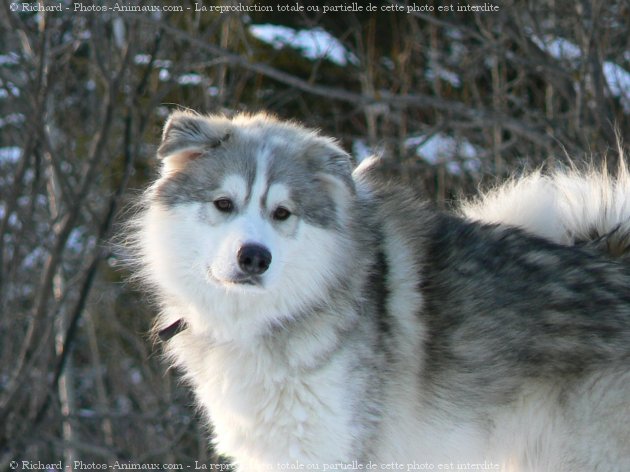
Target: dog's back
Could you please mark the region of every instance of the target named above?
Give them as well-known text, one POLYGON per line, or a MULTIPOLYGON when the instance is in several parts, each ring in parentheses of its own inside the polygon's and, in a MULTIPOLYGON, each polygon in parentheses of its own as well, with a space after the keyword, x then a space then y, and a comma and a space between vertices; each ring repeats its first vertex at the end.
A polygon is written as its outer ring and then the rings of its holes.
MULTIPOLYGON (((404 298, 422 295, 422 309, 418 314, 423 333, 422 354, 418 358, 418 379, 402 376, 393 382, 417 386, 415 406, 406 410, 421 412, 412 420, 403 420, 393 411, 394 421, 384 423, 399 444, 385 446, 399 455, 384 453, 383 460, 402 458, 409 462, 428 456, 434 464, 452 461, 499 464, 506 470, 626 470, 630 468, 630 427, 613 419, 630 415, 630 266, 612 261, 594 250, 557 244, 506 224, 481 224, 424 209, 425 215, 417 214, 421 206, 400 188, 384 186, 371 179, 383 221, 389 221, 389 232, 383 239, 405 240, 420 275, 420 287, 397 295, 404 298)), ((404 319, 405 313, 392 312, 393 319, 404 319)), ((541 220, 537 219, 521 221, 533 225, 541 220)), ((398 360, 404 366, 408 352, 398 360)), ((483 216, 483 203, 475 208, 483 216)), ((395 367, 393 378, 401 373, 395 367)))

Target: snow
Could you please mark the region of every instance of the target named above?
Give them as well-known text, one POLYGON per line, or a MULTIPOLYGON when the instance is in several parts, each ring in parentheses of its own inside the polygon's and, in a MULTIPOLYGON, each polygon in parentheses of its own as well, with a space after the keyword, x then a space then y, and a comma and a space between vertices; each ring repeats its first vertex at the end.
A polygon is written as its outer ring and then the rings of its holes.
POLYGON ((7 82, 6 83, 0 80, 0 98, 6 98, 10 95, 14 97, 20 96, 20 89, 16 87, 13 83, 7 82))
MULTIPOLYGON (((622 66, 610 61, 605 61, 602 66, 602 70, 604 77, 612 95, 616 97, 620 100, 625 112, 630 114, 630 72, 626 71, 622 66)), ((582 57, 582 52, 579 46, 561 37, 547 36, 543 38, 532 34, 531 38, 534 43, 543 50, 556 59, 568 61, 574 66, 582 57)))
POLYGON ((11 52, 7 54, 0 54, 0 66, 13 65, 15 65, 19 63, 19 57, 17 53, 11 52))
POLYGON ((437 78, 449 83, 455 87, 461 87, 462 81, 457 73, 453 72, 453 69, 457 70, 467 54, 467 50, 462 44, 462 33, 456 29, 446 28, 446 35, 453 39, 446 50, 442 51, 433 50, 429 51, 429 60, 425 76, 428 81, 433 81, 437 78))
POLYGON ((461 87, 461 80, 457 74, 431 61, 431 65, 427 68, 426 77, 428 81, 433 81, 436 77, 445 81, 448 82, 455 87, 461 87))
POLYGON ((354 64, 358 63, 358 59, 340 43, 337 39, 321 28, 297 30, 289 27, 270 24, 262 24, 258 25, 251 25, 249 28, 250 33, 258 39, 272 45, 275 49, 280 49, 288 46, 301 51, 304 57, 313 60, 322 59, 326 59, 338 65, 344 66, 349 62, 354 64))
POLYGON ((174 62, 170 60, 158 59, 154 61, 154 66, 158 68, 165 68, 167 69, 172 67, 174 62))
MULTIPOLYGON (((173 63, 169 60, 158 59, 154 61, 153 66, 157 69, 159 69, 159 79, 162 81, 171 81, 171 73, 169 69, 172 68, 173 63)), ((178 76, 176 80, 179 85, 187 86, 194 85, 200 85, 203 81, 203 77, 201 74, 194 72, 190 72, 178 76)), ((151 63, 151 56, 148 54, 136 54, 134 57, 134 63, 137 65, 147 65, 151 63)))
POLYGON ((0 117, 0 128, 2 128, 8 125, 15 124, 19 124, 23 123, 25 120, 25 116, 19 113, 14 113, 7 115, 4 117, 0 117))
POLYGON ((190 73, 188 74, 184 74, 179 76, 177 80, 178 84, 181 85, 198 85, 202 82, 203 78, 200 74, 194 73, 190 73))
POLYGON ((148 54, 136 54, 134 58, 134 63, 137 65, 145 65, 149 64, 151 60, 151 56, 148 54))
MULTIPOLYGON (((136 54, 134 57, 134 63, 137 65, 146 65, 150 63, 152 58, 150 54, 136 54)), ((155 68, 171 68, 173 64, 172 60, 156 59, 153 64, 155 68)))
MULTIPOLYGON (((42 260, 46 257, 46 251, 41 247, 37 247, 23 258, 22 263, 21 261, 20 269, 25 271, 36 268, 40 265, 42 260)), ((10 220, 15 216, 16 215, 11 215, 10 220)), ((16 226, 13 223, 12 226, 16 226)))
POLYGON ((357 163, 361 162, 365 159, 375 154, 372 148, 368 146, 368 145, 364 140, 360 139, 353 140, 352 149, 352 153, 355 158, 357 163))
POLYGON ((168 69, 161 69, 159 72, 159 80, 163 82, 169 81, 171 77, 171 75, 168 69))
POLYGON ((553 57, 560 60, 576 60, 580 58, 582 54, 581 50, 578 46, 563 38, 548 36, 542 39, 534 34, 531 38, 534 43, 540 48, 545 51, 553 57))
MULTIPOLYGON (((480 153, 476 147, 467 140, 455 138, 442 133, 438 133, 431 135, 421 135, 406 139, 404 143, 405 148, 414 150, 416 155, 432 165, 445 165, 448 171, 453 174, 460 174, 464 172, 478 172, 481 167, 480 153)), ((381 154, 370 147, 363 139, 355 139, 352 144, 352 153, 358 163, 371 156, 381 154)))
POLYGON ((14 146, 9 147, 0 147, 0 164, 5 163, 16 163, 20 159, 22 152, 21 148, 14 146))
POLYGON ((611 62, 605 62, 603 65, 603 72, 612 94, 620 99, 625 112, 630 114, 630 73, 620 66, 611 62))
POLYGON ((433 165, 446 164, 448 171, 454 174, 460 174, 463 170, 473 172, 479 171, 481 163, 477 149, 469 141, 457 139, 442 133, 437 133, 430 136, 420 136, 409 138, 405 141, 406 148, 414 148, 417 155, 426 161, 433 165))

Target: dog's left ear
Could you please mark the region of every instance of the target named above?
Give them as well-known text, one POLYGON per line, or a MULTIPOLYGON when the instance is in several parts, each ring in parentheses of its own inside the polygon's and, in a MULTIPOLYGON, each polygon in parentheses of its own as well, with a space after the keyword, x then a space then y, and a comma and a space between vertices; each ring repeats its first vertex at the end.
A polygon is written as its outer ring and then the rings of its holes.
POLYGON ((333 140, 328 138, 320 138, 323 140, 310 149, 317 163, 316 178, 326 184, 335 186, 340 185, 352 194, 355 194, 355 184, 352 175, 353 166, 351 157, 333 140))
POLYGON ((185 111, 177 111, 170 116, 165 125, 162 137, 162 141, 157 151, 157 157, 163 161, 162 174, 169 174, 181 170, 189 163, 220 144, 227 139, 230 133, 230 122, 227 118, 220 116, 204 116, 185 111))

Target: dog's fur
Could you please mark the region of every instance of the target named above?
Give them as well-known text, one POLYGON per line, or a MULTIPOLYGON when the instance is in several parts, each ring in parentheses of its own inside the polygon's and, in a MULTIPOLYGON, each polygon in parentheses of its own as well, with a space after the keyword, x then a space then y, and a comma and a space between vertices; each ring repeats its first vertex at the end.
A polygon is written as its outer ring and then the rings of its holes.
POLYGON ((630 187, 626 174, 616 179, 596 174, 538 174, 512 183, 461 209, 464 217, 437 212, 405 188, 382 182, 377 176, 378 159, 368 160, 353 172, 350 158, 335 142, 303 127, 262 115, 229 118, 177 112, 168 120, 158 154, 162 162, 162 175, 147 192, 132 233, 140 274, 163 306, 155 328, 172 336, 164 345, 173 362, 182 369, 214 428, 216 446, 246 471, 275 470, 291 464, 322 470, 357 460, 364 465, 400 463, 402 470, 425 467, 471 470, 484 466, 507 471, 630 471, 630 270, 624 262, 602 253, 602 247, 579 247, 596 234, 623 242, 629 233, 630 187), (241 255, 246 247, 259 251, 244 264, 241 255))
POLYGON ((611 175, 604 167, 597 169, 591 166, 581 171, 575 169, 545 173, 539 170, 520 178, 511 179, 495 189, 482 195, 475 200, 462 203, 459 209, 464 217, 481 222, 517 226, 531 233, 564 245, 596 248, 613 257, 627 260, 630 255, 630 176, 620 148, 620 163, 616 175, 611 175))

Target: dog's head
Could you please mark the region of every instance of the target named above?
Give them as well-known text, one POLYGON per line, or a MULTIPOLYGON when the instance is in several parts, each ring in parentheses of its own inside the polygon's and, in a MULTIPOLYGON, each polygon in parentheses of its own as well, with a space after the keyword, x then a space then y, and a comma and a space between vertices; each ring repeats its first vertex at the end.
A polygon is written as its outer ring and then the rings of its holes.
POLYGON ((338 258, 343 256, 343 241, 355 192, 350 157, 333 141, 298 125, 279 121, 266 115, 240 115, 232 119, 221 116, 202 116, 186 112, 175 112, 166 124, 157 157, 163 162, 161 176, 152 189, 146 229, 148 258, 170 287, 179 284, 190 290, 204 290, 204 286, 251 294, 273 292, 277 295, 316 289, 315 285, 323 285, 332 280, 339 266, 338 258))

